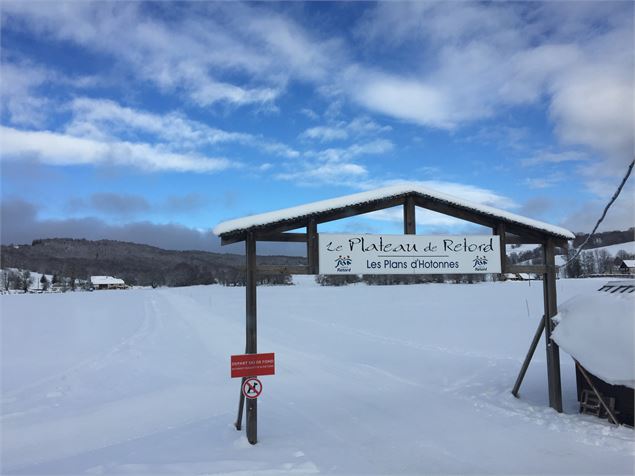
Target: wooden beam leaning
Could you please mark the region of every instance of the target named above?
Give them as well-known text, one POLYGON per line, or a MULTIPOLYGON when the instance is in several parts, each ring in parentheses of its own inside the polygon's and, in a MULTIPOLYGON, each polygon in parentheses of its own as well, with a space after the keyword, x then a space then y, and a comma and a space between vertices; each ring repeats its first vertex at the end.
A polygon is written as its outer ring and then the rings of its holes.
POLYGON ((576 367, 580 372, 583 376, 605 410, 610 420, 612 420, 615 425, 620 426, 620 424, 600 393, 585 370, 579 363, 576 359, 575 363, 576 367))
POLYGON ((527 353, 524 361, 511 393, 517 398, 519 390, 525 375, 541 337, 544 330, 545 320, 543 315, 540 320, 539 325, 536 331, 529 349, 527 353))
POLYGON ((553 324, 552 319, 557 313, 556 277, 555 256, 555 247, 553 239, 548 238, 545 245, 543 245, 544 255, 547 270, 543 275, 543 288, 545 317, 545 333, 547 364, 548 381, 549 401, 550 407, 560 413, 563 411, 562 404, 562 398, 560 364, 559 347, 551 338, 551 334, 553 330, 553 324))
POLYGON ((313 217, 309 219, 307 226, 307 244, 308 274, 318 274, 319 262, 318 233, 316 221, 313 217))
MULTIPOLYGON (((253 354, 257 353, 257 300, 256 302, 257 278, 256 249, 256 239, 253 233, 249 233, 246 238, 246 263, 247 267, 246 272, 246 354, 253 354)), ((252 445, 257 443, 257 399, 247 399, 246 412, 246 427, 247 439, 252 445)))
POLYGON ((244 376, 241 380, 241 384, 239 398, 239 405, 236 422, 234 424, 235 428, 239 431, 240 431, 242 427, 242 423, 244 408, 244 403, 245 397, 242 391, 242 386, 243 386, 246 379, 244 376))
POLYGON ((416 210, 414 196, 408 195, 405 199, 403 207, 404 223, 404 234, 416 234, 416 216, 415 218, 416 210))

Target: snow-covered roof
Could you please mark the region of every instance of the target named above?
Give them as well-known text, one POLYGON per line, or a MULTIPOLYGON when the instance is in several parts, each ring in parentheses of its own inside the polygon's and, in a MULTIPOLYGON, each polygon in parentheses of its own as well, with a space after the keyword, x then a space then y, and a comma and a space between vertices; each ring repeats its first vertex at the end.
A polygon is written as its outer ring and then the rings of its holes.
POLYGON ((109 276, 91 276, 90 280, 93 285, 123 285, 126 283, 122 279, 116 278, 109 276))
POLYGON ((226 221, 219 224, 213 230, 217 236, 248 230, 254 228, 298 219, 312 215, 363 204, 373 201, 395 197, 408 194, 414 194, 476 212, 480 214, 498 218, 504 221, 518 224, 565 239, 572 239, 576 236, 570 231, 566 229, 489 206, 469 201, 415 184, 402 184, 311 203, 303 205, 226 221))
POLYGON ((559 314, 553 319, 558 323, 552 335, 553 340, 590 372, 608 383, 616 385, 625 385, 635 389, 635 292, 608 292, 596 292, 577 296, 560 305, 559 314))
POLYGON ((635 260, 623 260, 623 263, 626 267, 631 268, 635 268, 635 260))

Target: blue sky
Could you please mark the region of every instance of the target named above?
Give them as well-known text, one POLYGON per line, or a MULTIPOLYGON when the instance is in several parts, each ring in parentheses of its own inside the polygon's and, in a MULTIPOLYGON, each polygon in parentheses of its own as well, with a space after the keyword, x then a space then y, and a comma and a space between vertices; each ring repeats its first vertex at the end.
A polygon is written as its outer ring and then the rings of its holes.
MULTIPOLYGON (((218 249, 209 229, 220 221, 407 181, 584 232, 589 231, 633 158, 633 3, 627 2, 430 3, 422 2, 361 3, 63 2, 2 2, 1 164, 2 168, 2 243, 24 243, 36 238, 56 236, 123 239, 173 248, 218 249)), ((323 227, 327 230, 400 231, 400 213, 382 213, 323 227)), ((607 219, 604 229, 628 228, 634 223, 633 186, 629 185, 607 219)), ((422 211, 418 217, 419 233, 459 233, 471 230, 467 224, 422 211)))

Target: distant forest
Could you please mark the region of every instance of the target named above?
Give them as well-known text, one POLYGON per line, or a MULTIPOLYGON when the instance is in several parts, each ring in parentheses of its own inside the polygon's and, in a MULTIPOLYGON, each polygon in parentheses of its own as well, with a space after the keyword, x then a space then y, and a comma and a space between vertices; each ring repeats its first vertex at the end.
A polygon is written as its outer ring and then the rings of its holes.
MULTIPOLYGON (((184 286, 204 284, 221 284, 233 286, 245 285, 245 256, 234 254, 213 253, 202 251, 183 251, 165 250, 151 246, 111 240, 92 241, 83 239, 42 239, 33 241, 31 245, 2 245, 0 252, 0 267, 23 269, 62 277, 86 280, 95 275, 107 275, 121 278, 129 285, 154 286, 184 286)), ((265 264, 297 265, 306 264, 306 259, 302 257, 276 256, 258 256, 258 263, 265 264)), ((290 276, 282 274, 259 274, 258 281, 262 284, 290 284, 290 276)))

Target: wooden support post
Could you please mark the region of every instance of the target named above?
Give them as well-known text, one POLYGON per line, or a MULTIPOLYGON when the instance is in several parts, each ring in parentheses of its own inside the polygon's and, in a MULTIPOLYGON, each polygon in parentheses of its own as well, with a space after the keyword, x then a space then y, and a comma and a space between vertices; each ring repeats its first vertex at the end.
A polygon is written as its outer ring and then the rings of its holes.
POLYGON ((553 327, 552 319, 557 313, 556 277, 555 258, 555 246, 552 238, 548 238, 546 242, 543 246, 546 271, 543 275, 543 283, 545 331, 548 382, 549 402, 550 407, 561 413, 563 411, 562 404, 562 400, 559 347, 551 338, 553 327))
POLYGON ((416 210, 415 205, 415 201, 413 196, 407 196, 404 203, 403 207, 404 225, 404 234, 416 234, 416 221, 415 214, 416 210))
MULTIPOLYGON (((246 238, 246 354, 253 354, 257 353, 257 310, 256 291, 257 287, 256 246, 256 240, 253 233, 249 233, 246 238)), ((252 444, 257 444, 257 399, 247 399, 246 412, 246 429, 248 442, 252 444)))
POLYGON ((500 250, 501 272, 503 274, 507 272, 507 262, 506 243, 507 245, 506 236, 506 227, 504 223, 498 223, 493 229, 493 234, 500 236, 500 250))
POLYGON ((318 274, 319 264, 319 256, 318 241, 317 224, 315 218, 310 218, 307 225, 307 244, 308 274, 318 274))

